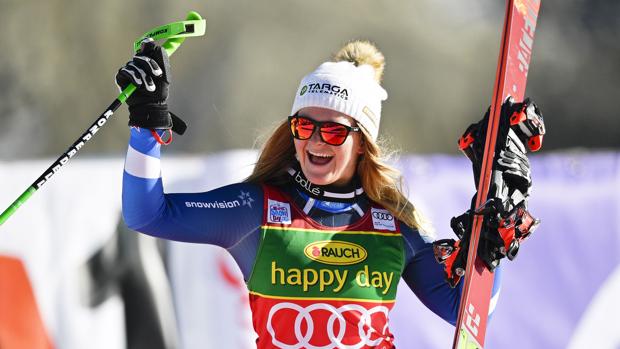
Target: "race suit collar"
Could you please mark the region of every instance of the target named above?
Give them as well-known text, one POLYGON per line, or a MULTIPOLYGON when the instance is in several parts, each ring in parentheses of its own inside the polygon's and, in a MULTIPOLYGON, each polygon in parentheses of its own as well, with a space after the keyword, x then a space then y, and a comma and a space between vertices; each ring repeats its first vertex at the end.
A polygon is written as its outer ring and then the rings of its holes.
POLYGON ((311 197, 319 200, 335 202, 345 202, 350 203, 356 201, 356 198, 364 194, 364 190, 360 184, 358 178, 356 177, 348 184, 344 186, 339 186, 327 185, 325 186, 317 185, 309 181, 306 177, 298 164, 288 169, 291 181, 297 189, 311 197))

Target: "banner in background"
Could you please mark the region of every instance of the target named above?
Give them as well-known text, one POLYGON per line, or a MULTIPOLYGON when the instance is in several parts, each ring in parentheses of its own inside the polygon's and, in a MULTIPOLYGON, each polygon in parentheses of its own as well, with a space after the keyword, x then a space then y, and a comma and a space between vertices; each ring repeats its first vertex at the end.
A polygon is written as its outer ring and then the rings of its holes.
MULTIPOLYGON (((534 216, 542 220, 541 225, 523 245, 517 258, 513 262, 502 261, 503 279, 499 301, 488 329, 486 348, 618 348, 620 344, 620 333, 613 309, 619 309, 620 225, 620 154, 613 152, 588 153, 580 152, 531 156, 533 185, 529 209, 534 216)), ((416 157, 404 157, 401 163, 410 188, 412 200, 421 204, 435 224, 439 237, 452 237, 448 220, 468 208, 474 186, 470 167, 466 159, 443 156, 416 157)), ((435 348, 449 348, 452 341, 452 328, 425 309, 405 286, 401 285, 393 316, 397 341, 404 347, 435 348)))
MULTIPOLYGON (((254 338, 243 280, 233 261, 223 249, 211 246, 171 242, 155 244, 155 239, 123 230, 119 221, 123 159, 76 159, 35 195, 0 228, 0 261, 16 262, 24 266, 19 285, 30 284, 34 301, 18 302, 9 290, 18 280, 6 272, 5 263, 0 263, 0 313, 28 314, 40 344, 32 349, 45 348, 46 338, 57 348, 147 348, 145 329, 157 334, 157 344, 149 347, 206 348, 252 348, 254 338), (153 320, 150 327, 127 325, 146 321, 146 313, 153 320), (135 242, 126 236, 139 237, 135 242)), ((615 152, 542 154, 532 157, 534 187, 530 204, 531 213, 543 220, 541 226, 524 245, 515 261, 501 264, 504 269, 501 295, 487 334, 487 348, 617 348, 620 344, 620 332, 614 319, 620 308, 620 184, 620 154, 615 152)), ((474 186, 470 166, 465 158, 449 156, 403 156, 398 163, 404 174, 411 200, 433 221, 439 238, 452 236, 448 220, 468 209, 474 186)), ((255 151, 232 151, 203 157, 166 157, 163 161, 164 183, 168 192, 193 192, 204 191, 243 179, 251 172, 255 151)), ((401 282, 391 325, 399 348, 445 348, 451 345, 453 328, 423 306, 405 284, 401 282)), ((0 205, 4 208, 21 193, 50 161, 0 162, 0 205)), ((22 349, 3 346, 9 337, 20 338, 15 329, 0 320, 0 345, 4 349, 22 349)))

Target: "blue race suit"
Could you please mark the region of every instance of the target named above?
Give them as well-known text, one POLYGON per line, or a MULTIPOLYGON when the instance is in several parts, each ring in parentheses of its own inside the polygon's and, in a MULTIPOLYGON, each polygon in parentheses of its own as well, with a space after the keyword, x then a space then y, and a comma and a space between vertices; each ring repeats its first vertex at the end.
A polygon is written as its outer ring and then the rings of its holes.
MULTIPOLYGON (((156 237, 170 240, 211 244, 225 248, 233 257, 247 282, 250 277, 261 239, 261 225, 264 212, 262 186, 250 183, 237 183, 201 193, 164 193, 160 168, 160 146, 148 130, 132 128, 124 171, 122 203, 124 220, 131 229, 156 237)), ((425 306, 451 324, 456 324, 463 281, 455 288, 451 288, 445 280, 442 266, 435 261, 430 238, 402 223, 400 223, 404 249, 404 269, 401 276, 410 288, 425 306)), ((314 200, 308 205, 308 197, 292 185, 281 189, 288 192, 310 217, 325 226, 342 226, 358 220, 370 205, 365 195, 360 197, 358 202, 348 203, 314 200)), ((501 278, 498 268, 492 295, 498 295, 501 278)))

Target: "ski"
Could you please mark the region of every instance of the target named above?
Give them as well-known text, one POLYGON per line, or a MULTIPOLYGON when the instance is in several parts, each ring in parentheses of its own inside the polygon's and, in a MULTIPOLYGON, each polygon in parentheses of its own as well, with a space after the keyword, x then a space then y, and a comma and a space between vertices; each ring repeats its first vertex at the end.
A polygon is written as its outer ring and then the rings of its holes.
MULTIPOLYGON (((482 207, 489 198, 489 190, 492 179, 492 169, 498 132, 499 120, 502 105, 509 95, 517 101, 523 101, 525 94, 525 90, 537 19, 540 6, 540 0, 507 0, 505 18, 496 77, 488 122, 483 159, 478 186, 478 193, 474 208, 482 207)), ((471 236, 468 251, 463 288, 452 349, 464 349, 483 348, 491 299, 491 292, 494 278, 494 274, 488 270, 483 261, 478 256, 477 251, 483 220, 481 215, 474 215, 471 236)))

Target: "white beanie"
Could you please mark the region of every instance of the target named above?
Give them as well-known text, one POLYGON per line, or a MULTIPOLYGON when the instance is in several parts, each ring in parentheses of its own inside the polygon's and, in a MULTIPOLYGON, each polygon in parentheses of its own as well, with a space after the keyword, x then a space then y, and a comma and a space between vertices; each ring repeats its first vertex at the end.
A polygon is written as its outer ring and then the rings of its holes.
POLYGON ((358 66, 346 61, 326 62, 322 64, 313 72, 309 74, 302 79, 296 94, 291 113, 292 116, 304 107, 320 107, 335 110, 351 117, 371 135, 373 141, 377 140, 381 115, 381 102, 387 99, 387 93, 375 79, 375 71, 372 66, 365 64, 358 66))

